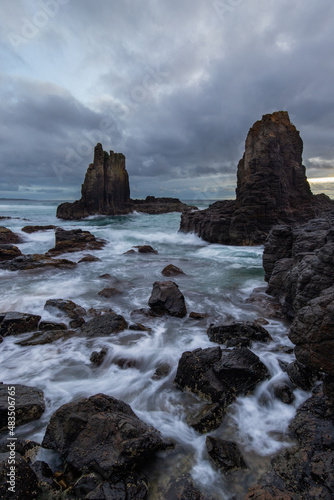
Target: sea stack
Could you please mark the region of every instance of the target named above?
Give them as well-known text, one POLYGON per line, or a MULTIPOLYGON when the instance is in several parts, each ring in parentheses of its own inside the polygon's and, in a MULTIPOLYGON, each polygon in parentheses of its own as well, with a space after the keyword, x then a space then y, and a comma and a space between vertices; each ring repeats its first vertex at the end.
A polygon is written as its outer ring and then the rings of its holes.
POLYGON ((287 111, 279 111, 264 116, 251 127, 247 136, 243 158, 239 162, 237 172, 237 179, 236 200, 232 201, 228 200, 214 203, 207 210, 190 212, 182 215, 180 230, 184 232, 194 232, 209 242, 236 245, 254 245, 263 244, 271 228, 276 224, 281 222, 290 223, 306 221, 327 208, 333 207, 333 202, 325 195, 313 195, 306 177, 305 168, 302 163, 303 142, 297 129, 291 122, 287 111))
POLYGON ((103 146, 99 143, 95 146, 93 163, 89 165, 81 191, 81 199, 72 203, 66 202, 58 206, 57 211, 57 217, 66 220, 77 220, 92 215, 124 215, 136 210, 144 213, 155 214, 166 213, 176 211, 180 212, 189 210, 192 208, 175 198, 156 198, 153 196, 147 196, 145 200, 134 200, 130 199, 130 193, 129 178, 125 163, 125 156, 121 153, 107 152, 103 150, 103 146))
POLYGON ((64 203, 58 206, 57 213, 57 217, 65 219, 78 219, 96 214, 114 215, 127 213, 131 210, 126 208, 130 201, 130 194, 129 179, 127 171, 125 167, 125 156, 120 153, 108 152, 103 151, 102 145, 99 143, 95 146, 93 163, 89 165, 81 191, 82 196, 81 199, 72 203, 64 203))

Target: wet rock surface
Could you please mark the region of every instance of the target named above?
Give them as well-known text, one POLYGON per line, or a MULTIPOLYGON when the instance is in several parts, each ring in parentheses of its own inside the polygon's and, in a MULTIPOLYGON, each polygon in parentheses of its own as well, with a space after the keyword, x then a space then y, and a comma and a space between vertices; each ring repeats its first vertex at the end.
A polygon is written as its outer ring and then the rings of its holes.
POLYGON ((66 259, 54 259, 46 255, 42 254, 32 254, 28 255, 22 255, 15 258, 9 261, 4 262, 0 262, 0 269, 12 271, 21 271, 45 269, 49 269, 53 268, 60 269, 71 269, 77 265, 76 263, 66 259))
POLYGON ((99 394, 88 398, 83 399, 77 402, 65 404, 54 413, 47 428, 42 446, 58 451, 68 463, 81 472, 97 472, 105 479, 111 478, 115 473, 124 477, 135 467, 154 455, 157 451, 166 448, 160 433, 140 420, 126 403, 109 396, 99 394))
POLYGON ((40 231, 54 230, 57 229, 57 226, 51 225, 27 225, 29 226, 24 226, 22 229, 22 231, 27 233, 30 234, 40 231))
POLYGON ((334 202, 324 195, 314 196, 311 192, 305 173, 305 168, 302 164, 303 143, 298 131, 290 121, 288 113, 283 111, 265 115, 251 127, 247 136, 244 154, 238 165, 237 178, 236 201, 218 201, 207 209, 200 211, 189 211, 181 215, 180 231, 185 232, 194 232, 208 242, 237 245, 254 245, 263 244, 271 228, 280 221, 289 223, 305 221, 314 217, 320 212, 334 207, 334 202))
POLYGON ((8 387, 15 387, 15 422, 16 426, 19 426, 40 418, 45 409, 45 405, 43 392, 38 389, 18 384, 0 384, 0 432, 8 431, 8 400, 9 392, 8 387))
POLYGON ((324 395, 319 387, 315 394, 302 405, 290 425, 290 429, 293 435, 298 441, 297 445, 276 455, 272 461, 270 470, 261 480, 259 484, 251 488, 244 500, 272 498, 292 499, 296 500, 301 498, 309 500, 327 499, 334 498, 334 412, 333 407, 324 395))
POLYGON ((46 254, 50 256, 68 252, 73 252, 85 250, 97 250, 102 249, 106 242, 96 238, 95 236, 88 231, 84 231, 80 229, 66 230, 61 228, 57 228, 55 232, 55 247, 49 250, 46 254))
POLYGON ((0 244, 14 244, 14 245, 22 242, 22 238, 20 236, 13 232, 9 229, 3 226, 0 226, 0 244))
POLYGON ((30 332, 38 329, 38 324, 41 318, 41 316, 26 313, 16 312, 12 312, 0 313, 0 335, 4 337, 10 335, 18 335, 22 333, 30 332))
POLYGON ((178 317, 182 318, 187 314, 184 296, 179 289, 177 284, 172 281, 158 281, 153 284, 153 289, 148 303, 153 312, 159 314, 167 314, 178 317))
POLYGON ((19 342, 17 342, 18 345, 25 346, 43 345, 52 343, 60 339, 65 340, 79 334, 75 330, 71 330, 67 329, 66 330, 62 329, 58 330, 57 329, 53 330, 40 331, 36 332, 29 338, 19 342))
POLYGON ((127 329, 128 325, 123 316, 119 315, 115 313, 107 313, 100 316, 94 318, 88 321, 83 325, 81 329, 84 336, 91 338, 102 336, 108 336, 122 331, 127 329))
POLYGON ((219 469, 224 472, 228 472, 237 469, 246 469, 247 466, 238 447, 236 443, 216 438, 212 436, 207 436, 206 441, 206 446, 208 453, 210 457, 219 469))
POLYGON ((228 347, 249 347, 253 341, 268 342, 272 340, 268 331, 261 326, 253 322, 235 322, 235 323, 220 325, 216 326, 212 325, 208 328, 207 333, 210 340, 219 344, 224 344, 228 347))
POLYGON ((171 277, 185 274, 181 269, 171 264, 169 264, 162 270, 162 274, 167 277, 171 277))
POLYGON ((10 463, 10 453, 0 453, 0 498, 4 500, 21 500, 19 499, 34 500, 37 498, 38 488, 38 479, 35 473, 31 467, 19 453, 15 453, 15 475, 12 475, 13 479, 13 487, 10 483, 10 475, 12 471, 10 463), (11 486, 15 490, 8 490, 11 486))
POLYGON ((14 245, 8 244, 0 244, 0 262, 11 260, 22 255, 21 250, 20 252, 19 248, 14 245))
POLYGON ((191 392, 215 404, 203 410, 190 425, 200 432, 204 432, 217 428, 224 417, 226 408, 235 400, 238 395, 251 393, 259 383, 267 378, 269 374, 265 366, 256 355, 246 348, 236 348, 232 350, 223 350, 219 347, 200 349, 183 353, 179 363, 174 383, 183 390, 191 392))

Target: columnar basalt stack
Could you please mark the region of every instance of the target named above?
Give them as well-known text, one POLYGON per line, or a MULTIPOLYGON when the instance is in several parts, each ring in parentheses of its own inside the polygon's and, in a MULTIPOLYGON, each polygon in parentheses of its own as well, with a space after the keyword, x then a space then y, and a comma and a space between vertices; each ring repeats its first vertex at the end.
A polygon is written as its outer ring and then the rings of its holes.
POLYGON ((272 226, 280 222, 293 223, 307 220, 317 215, 327 207, 333 206, 333 202, 325 195, 313 196, 306 178, 305 169, 302 163, 303 142, 296 128, 290 121, 288 113, 283 110, 272 114, 265 115, 250 128, 245 145, 245 152, 238 165, 237 178, 236 201, 218 201, 205 210, 188 212, 182 215, 180 230, 184 232, 194 232, 209 242, 238 245, 263 244, 272 226))
POLYGON ((94 159, 93 163, 89 165, 81 191, 82 198, 72 203, 64 203, 58 206, 57 211, 57 217, 63 219, 71 220, 80 219, 92 215, 124 215, 136 210, 147 213, 153 214, 187 210, 189 207, 178 200, 174 198, 156 198, 152 196, 148 196, 145 200, 134 200, 130 199, 130 194, 129 177, 125 165, 125 156, 120 153, 115 153, 111 150, 109 154, 103 150, 102 146, 99 142, 94 149, 94 159))

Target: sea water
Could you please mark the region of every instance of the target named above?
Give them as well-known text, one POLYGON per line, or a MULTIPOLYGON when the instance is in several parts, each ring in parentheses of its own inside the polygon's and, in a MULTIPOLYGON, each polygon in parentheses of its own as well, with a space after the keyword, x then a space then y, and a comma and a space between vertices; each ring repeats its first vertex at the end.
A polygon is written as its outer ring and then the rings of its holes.
MULTIPOLYGON (((62 256, 76 262, 89 253, 102 260, 88 263, 81 263, 74 269, 54 269, 16 272, 0 271, 0 312, 14 311, 38 314, 45 320, 66 322, 66 317, 60 317, 44 310, 45 301, 54 298, 70 299, 86 309, 107 307, 124 316, 129 324, 139 321, 131 312, 147 306, 154 282, 169 279, 160 274, 166 265, 173 264, 186 273, 173 278, 185 297, 187 310, 207 314, 207 319, 198 321, 186 317, 182 319, 167 316, 140 320, 151 330, 140 332, 128 330, 110 336, 91 339, 75 337, 45 345, 25 347, 17 345, 18 340, 28 338, 30 334, 6 337, 0 347, 1 381, 9 385, 21 383, 44 390, 46 410, 41 419, 17 428, 17 436, 42 442, 48 421, 55 410, 65 403, 98 393, 107 394, 127 402, 141 419, 157 428, 167 438, 171 438, 176 444, 173 451, 161 453, 146 471, 152 484, 151 499, 164 499, 160 492, 170 480, 184 474, 189 474, 197 486, 216 499, 240 499, 267 468, 273 454, 290 445, 288 426, 298 407, 308 396, 305 392, 294 390, 295 402, 289 406, 274 397, 274 384, 289 380, 281 367, 293 360, 292 345, 287 336, 288 326, 280 319, 270 317, 256 301, 247 301, 254 289, 265 286, 262 264, 262 247, 238 247, 209 244, 195 235, 179 233, 180 213, 153 215, 137 213, 116 217, 96 216, 80 221, 60 221, 55 215, 58 202, 41 202, 22 200, 0 200, 0 215, 13 217, 0 222, 20 235, 24 241, 18 245, 23 254, 44 253, 54 246, 54 230, 30 234, 20 231, 24 225, 55 225, 69 229, 84 228, 108 242, 102 250, 70 253, 62 256), (237 321, 253 321, 260 317, 267 321, 267 328, 274 340, 268 344, 255 343, 252 348, 269 370, 271 379, 260 384, 253 395, 240 397, 231 405, 221 426, 208 434, 237 442, 248 466, 247 470, 223 474, 217 470, 207 454, 205 443, 206 435, 201 435, 188 425, 189 420, 205 403, 192 394, 182 392, 173 383, 182 352, 215 346, 208 338, 206 331, 209 325, 237 321), (90 362, 91 352, 108 348, 107 354, 101 366, 97 367, 90 362), (153 254, 125 253, 137 245, 150 245, 159 253, 153 254), (157 367, 167 362, 171 369, 166 377, 156 380, 153 376, 157 367), (115 287, 122 293, 106 300, 97 293, 106 287, 115 287), (108 273, 110 278, 101 278, 108 273)), ((38 457, 56 466, 57 456, 44 450, 38 457)))

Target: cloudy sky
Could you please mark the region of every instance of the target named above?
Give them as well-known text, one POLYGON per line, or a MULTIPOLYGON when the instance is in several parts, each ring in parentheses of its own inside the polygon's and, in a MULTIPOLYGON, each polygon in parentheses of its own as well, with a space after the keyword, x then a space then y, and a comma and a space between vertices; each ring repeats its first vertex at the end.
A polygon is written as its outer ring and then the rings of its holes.
POLYGON ((150 194, 176 196, 182 199, 213 199, 234 197, 237 164, 243 153, 246 135, 251 125, 264 114, 283 109, 288 111, 304 142, 304 161, 309 179, 319 179, 311 185, 314 192, 324 191, 334 197, 334 184, 325 180, 334 176, 334 58, 334 0, 166 0, 2 0, 0 8, 0 197, 68 200, 80 198, 80 188, 96 142, 102 142, 104 149, 125 153, 133 198, 140 198, 150 194))

